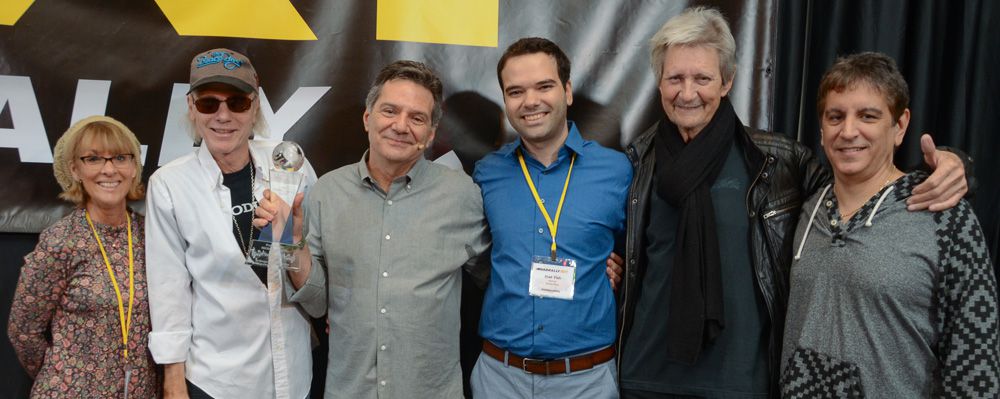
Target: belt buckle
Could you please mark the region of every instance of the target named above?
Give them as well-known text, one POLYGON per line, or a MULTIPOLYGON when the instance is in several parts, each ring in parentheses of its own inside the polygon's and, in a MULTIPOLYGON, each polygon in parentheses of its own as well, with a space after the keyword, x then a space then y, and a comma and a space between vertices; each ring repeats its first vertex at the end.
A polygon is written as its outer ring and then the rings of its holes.
POLYGON ((540 359, 522 358, 522 371, 527 374, 531 374, 531 371, 527 370, 527 366, 529 362, 537 364, 543 364, 545 367, 545 375, 550 375, 549 365, 548 361, 540 359))

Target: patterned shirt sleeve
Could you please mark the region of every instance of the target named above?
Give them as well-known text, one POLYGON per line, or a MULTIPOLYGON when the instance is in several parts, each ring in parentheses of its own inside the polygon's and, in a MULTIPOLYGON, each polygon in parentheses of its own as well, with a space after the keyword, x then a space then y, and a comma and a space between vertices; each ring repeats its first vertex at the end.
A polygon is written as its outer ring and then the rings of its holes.
POLYGON ((1000 355, 998 351, 998 301, 996 284, 982 231, 968 203, 964 201, 951 210, 936 213, 935 218, 938 224, 939 256, 940 273, 937 300, 937 327, 940 333, 937 352, 940 363, 940 392, 934 396, 947 398, 992 397, 1000 396, 1000 355))
POLYGON ((69 250, 65 246, 65 231, 58 225, 42 233, 35 249, 26 256, 12 304, 8 326, 8 335, 18 358, 28 374, 34 379, 42 365, 47 350, 51 347, 50 335, 50 324, 56 312, 68 283, 72 261, 69 250))

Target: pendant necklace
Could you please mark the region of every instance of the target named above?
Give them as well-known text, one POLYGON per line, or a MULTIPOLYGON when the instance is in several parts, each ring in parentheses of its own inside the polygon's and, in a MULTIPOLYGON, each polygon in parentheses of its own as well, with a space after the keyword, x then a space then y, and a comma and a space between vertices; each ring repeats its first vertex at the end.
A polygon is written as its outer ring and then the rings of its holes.
MULTIPOLYGON (((248 257, 250 248, 250 244, 252 241, 252 236, 254 227, 253 224, 253 215, 251 215, 250 224, 248 228, 247 240, 245 242, 243 239, 242 229, 240 227, 235 215, 231 215, 233 223, 236 228, 240 247, 243 252, 245 257, 248 257)), ((250 165, 251 197, 251 205, 252 205, 255 192, 256 183, 255 180, 255 169, 251 158, 250 165)))

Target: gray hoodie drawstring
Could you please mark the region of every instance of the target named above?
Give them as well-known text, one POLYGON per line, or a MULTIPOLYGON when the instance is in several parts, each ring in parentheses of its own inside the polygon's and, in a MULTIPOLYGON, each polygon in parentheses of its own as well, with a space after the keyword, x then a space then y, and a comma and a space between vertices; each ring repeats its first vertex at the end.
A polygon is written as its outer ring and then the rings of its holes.
MULTIPOLYGON (((817 202, 810 216, 809 220, 797 251, 794 257, 794 260, 799 260, 809 233, 818 210, 829 189, 833 185, 827 185, 823 190, 819 197, 817 202)), ((889 186, 878 199, 864 224, 865 227, 870 227, 873 225, 872 220, 877 211, 884 201, 893 190, 895 186, 889 186)))
POLYGON ((817 202, 811 214, 805 231, 801 240, 800 245, 796 254, 794 257, 794 260, 799 260, 807 238, 813 222, 820 206, 824 199, 828 191, 832 184, 828 184, 823 190, 818 198, 817 202))
POLYGON ((894 186, 889 186, 885 191, 880 197, 876 203, 867 220, 864 226, 868 227, 872 227, 872 220, 874 216, 878 209, 885 199, 894 188, 894 186))

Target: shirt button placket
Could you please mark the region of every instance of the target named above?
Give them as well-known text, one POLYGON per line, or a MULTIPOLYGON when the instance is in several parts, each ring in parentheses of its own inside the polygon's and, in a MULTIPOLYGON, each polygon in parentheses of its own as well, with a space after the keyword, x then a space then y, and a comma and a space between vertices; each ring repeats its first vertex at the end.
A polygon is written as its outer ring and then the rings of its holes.
MULTIPOLYGON (((542 193, 543 179, 548 172, 544 169, 543 169, 533 177, 538 195, 543 207, 545 203, 545 199, 541 197, 542 193)), ((534 209, 535 221, 541 223, 547 223, 544 218, 539 209, 539 205, 535 204, 534 209)), ((544 241, 547 236, 547 225, 538 227, 538 234, 542 237, 538 238, 544 241)), ((554 214, 550 214, 550 217, 554 217, 554 214)))
MULTIPOLYGON (((376 355, 376 372, 380 378, 379 385, 379 389, 383 389, 387 383, 385 374, 388 367, 383 367, 383 365, 387 365, 391 363, 386 357, 385 349, 388 347, 383 343, 379 347, 380 351, 376 355)), ((385 342, 385 338, 380 329, 378 330, 378 342, 385 342)), ((387 313, 387 309, 383 307, 378 311, 383 320, 387 313)), ((384 324, 384 319, 380 324, 384 324)))
MULTIPOLYGON (((376 304, 378 308, 377 318, 376 343, 380 349, 376 355, 376 371, 378 378, 378 391, 384 391, 387 387, 387 372, 389 368, 383 366, 392 363, 387 357, 385 342, 390 335, 387 328, 388 322, 387 317, 388 311, 387 307, 388 294, 392 289, 388 281, 389 273, 387 259, 390 259, 393 252, 392 243, 392 233, 389 226, 393 215, 394 201, 387 198, 384 204, 383 237, 381 263, 379 275, 376 304)), ((386 395, 383 393, 378 396, 386 395)))

